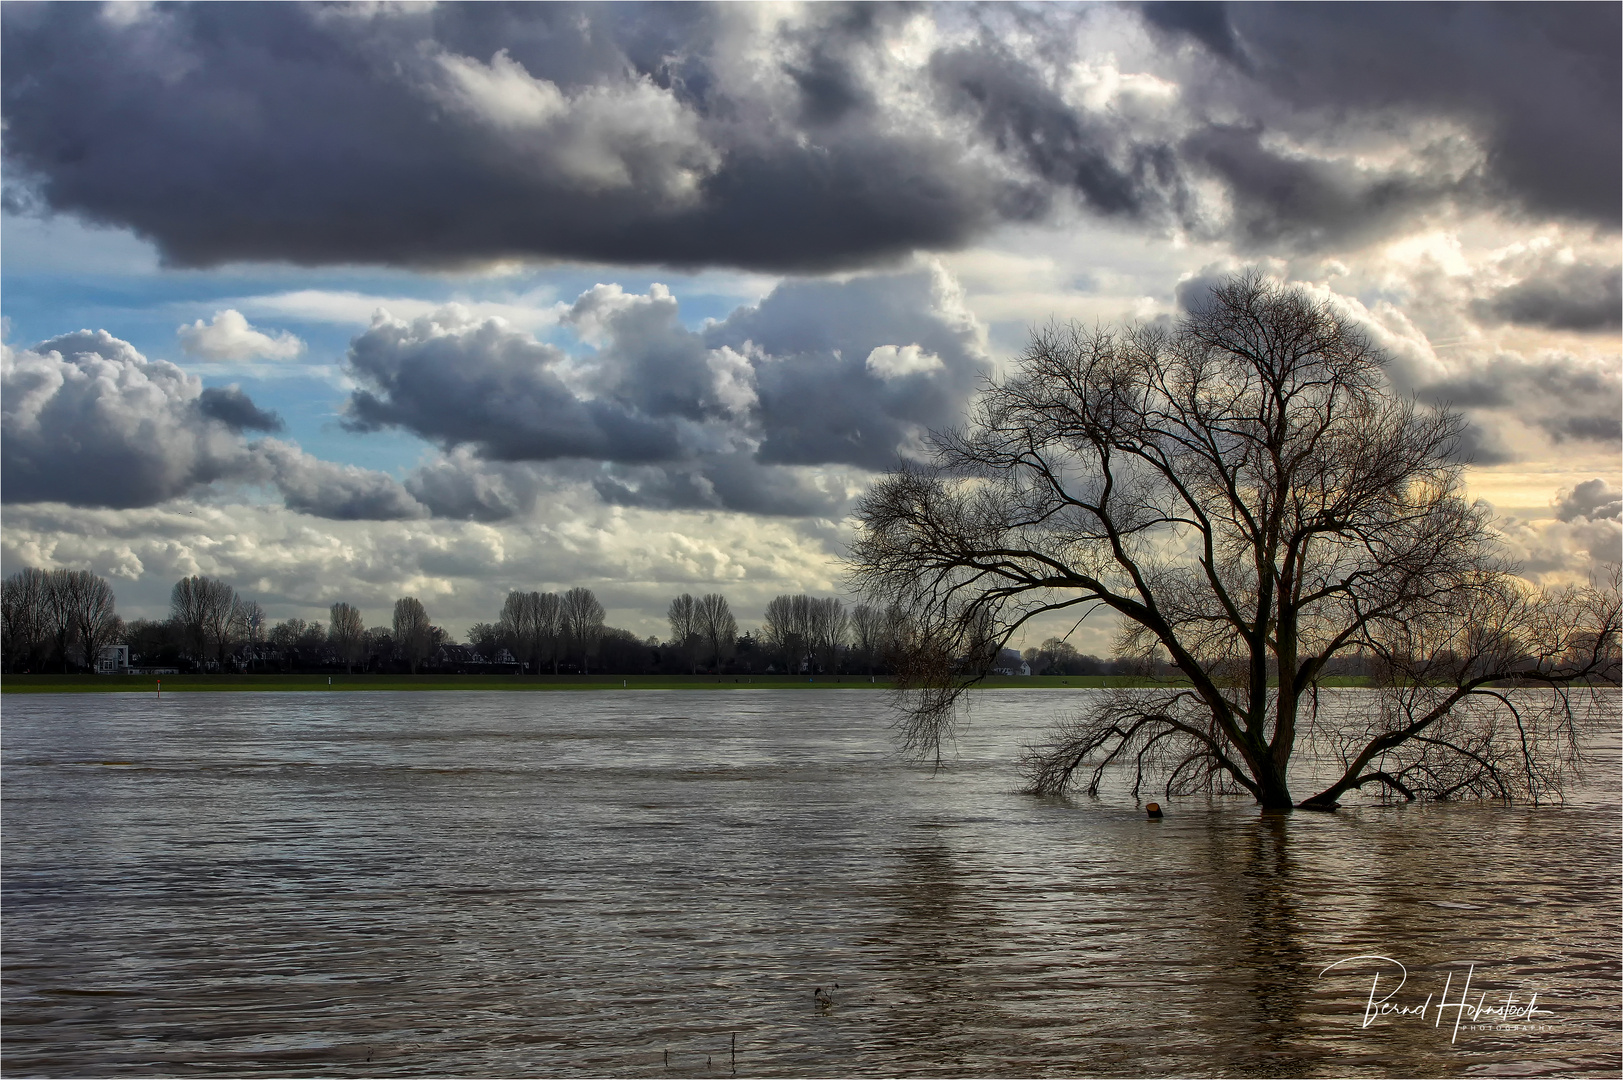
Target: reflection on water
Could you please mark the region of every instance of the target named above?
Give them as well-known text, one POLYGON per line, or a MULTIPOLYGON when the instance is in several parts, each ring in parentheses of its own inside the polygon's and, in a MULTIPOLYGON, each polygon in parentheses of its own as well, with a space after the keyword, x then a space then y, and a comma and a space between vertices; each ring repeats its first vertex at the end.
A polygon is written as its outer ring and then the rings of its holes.
POLYGON ((881 694, 728 691, 724 693, 347 694, 7 697, 4 745, 4 1064, 10 1075, 214 1074, 351 1075, 1497 1075, 1618 1073, 1619 888, 1616 732, 1596 744, 1603 765, 1566 808, 1359 805, 1333 815, 1263 815, 1241 802, 1171 801, 1164 821, 1148 822, 1129 799, 1038 800, 1015 793, 1018 746, 1086 693, 999 691, 982 695, 956 764, 935 776, 893 757, 881 694), (1376 962, 1322 970, 1359 954, 1391 957, 1409 972, 1393 1003, 1416 1007, 1466 978, 1488 1006, 1537 994, 1542 1015, 1501 1029, 1400 1015, 1361 1026, 1376 962))

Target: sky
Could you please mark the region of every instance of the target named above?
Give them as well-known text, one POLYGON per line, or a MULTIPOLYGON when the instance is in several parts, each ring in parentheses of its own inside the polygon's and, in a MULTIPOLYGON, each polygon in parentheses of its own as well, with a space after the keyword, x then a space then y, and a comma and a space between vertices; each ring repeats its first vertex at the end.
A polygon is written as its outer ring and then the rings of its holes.
MULTIPOLYGON (((616 626, 665 637, 664 610, 677 593, 723 592, 747 630, 778 593, 839 594, 854 502, 875 477, 925 448, 1050 319, 1109 324, 1174 317, 1209 281, 1253 267, 1330 301, 1386 351, 1393 392, 1460 409, 1470 419, 1470 493, 1494 508, 1506 550, 1541 585, 1581 581, 1621 557, 1620 5, 883 5, 6 4, 0 10, 3 151, 0 562, 6 575, 26 566, 87 568, 110 579, 125 619, 164 617, 173 581, 196 573, 225 579, 276 618, 320 619, 340 599, 383 626, 397 597, 413 594, 453 634, 495 617, 508 590, 593 588, 616 626)), ((1023 646, 1066 632, 1082 651, 1108 653, 1114 626, 1032 625, 1023 646)))

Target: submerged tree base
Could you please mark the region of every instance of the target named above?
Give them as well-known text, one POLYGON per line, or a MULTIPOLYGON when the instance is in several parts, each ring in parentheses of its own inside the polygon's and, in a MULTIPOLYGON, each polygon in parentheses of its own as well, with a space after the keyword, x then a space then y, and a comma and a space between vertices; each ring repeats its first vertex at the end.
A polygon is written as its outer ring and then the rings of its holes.
POLYGON ((1044 742, 1028 747, 1021 764, 1031 794, 1052 795, 1078 790, 1094 796, 1112 774, 1125 774, 1135 799, 1155 784, 1162 795, 1251 794, 1264 809, 1333 812, 1347 792, 1376 789, 1382 801, 1443 801, 1482 798, 1538 804, 1557 803, 1581 767, 1580 743, 1584 735, 1619 722, 1619 694, 1611 684, 1541 687, 1482 686, 1461 694, 1457 686, 1409 684, 1340 692, 1330 704, 1317 695, 1303 733, 1305 749, 1319 753, 1320 790, 1304 800, 1291 800, 1286 783, 1268 791, 1238 767, 1209 752, 1208 735, 1196 726, 1207 717, 1194 691, 1116 690, 1085 715, 1059 724, 1044 742), (1446 704, 1448 712, 1431 720, 1424 732, 1399 740, 1392 737, 1446 704), (1367 747, 1390 742, 1372 757, 1367 747), (1348 694, 1359 699, 1351 709, 1348 694))

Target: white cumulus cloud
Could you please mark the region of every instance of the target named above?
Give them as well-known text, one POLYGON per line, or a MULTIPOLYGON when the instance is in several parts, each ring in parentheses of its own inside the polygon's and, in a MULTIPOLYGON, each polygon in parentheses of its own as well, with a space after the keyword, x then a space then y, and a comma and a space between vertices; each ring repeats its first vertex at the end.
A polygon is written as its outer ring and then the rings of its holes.
POLYGON ((179 326, 177 333, 185 352, 209 361, 290 360, 297 358, 306 346, 297 336, 285 330, 272 336, 254 328, 242 314, 233 308, 215 312, 211 321, 207 323, 200 319, 191 324, 179 326))
POLYGON ((874 348, 866 358, 866 368, 881 379, 890 380, 940 370, 945 366, 939 356, 926 351, 917 343, 900 347, 889 345, 874 348))

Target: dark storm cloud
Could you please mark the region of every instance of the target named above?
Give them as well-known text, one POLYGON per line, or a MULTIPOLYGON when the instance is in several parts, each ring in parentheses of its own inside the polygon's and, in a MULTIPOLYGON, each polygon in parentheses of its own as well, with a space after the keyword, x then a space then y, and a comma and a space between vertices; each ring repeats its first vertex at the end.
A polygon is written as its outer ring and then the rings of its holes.
MULTIPOLYGON (((1618 4, 1552 3, 1548 4, 1259 4, 1151 6, 1144 11, 1150 24, 1205 43, 1214 55, 1238 60, 1236 86, 1266 88, 1283 108, 1319 112, 1318 123, 1333 123, 1355 113, 1444 116, 1468 125, 1485 142, 1488 187, 1534 210, 1615 225, 1619 218, 1620 154, 1620 9, 1618 4)), ((1226 105, 1235 91, 1220 92, 1226 105)))
POLYGON ((1473 464, 1483 466, 1509 463, 1516 460, 1516 456, 1506 443, 1491 420, 1485 423, 1479 418, 1467 423, 1456 440, 1455 452, 1460 460, 1473 464))
MULTIPOLYGON (((1468 410, 1478 417, 1498 411, 1543 431, 1553 441, 1559 443, 1571 440, 1616 443, 1623 438, 1623 376, 1558 355, 1533 362, 1512 354, 1503 354, 1452 377, 1416 387, 1417 396, 1424 402, 1468 410)), ((1483 449, 1491 458, 1477 457, 1479 463, 1501 460, 1500 451, 1485 443, 1483 449)))
POLYGON ((1198 273, 1180 281, 1174 288, 1174 299, 1180 311, 1193 312, 1201 309, 1210 302, 1210 295, 1213 289, 1231 279, 1233 271, 1213 266, 1206 266, 1198 273))
POLYGON ((851 55, 861 46, 871 41, 882 24, 895 21, 896 11, 876 4, 858 4, 836 8, 836 16, 814 31, 797 33, 800 57, 785 64, 785 70, 800 92, 800 117, 807 126, 822 128, 839 122, 855 112, 873 108, 872 92, 853 68, 851 55))
POLYGON ((581 295, 564 316, 563 321, 598 346, 592 355, 591 389, 642 415, 701 422, 727 414, 729 407, 717 394, 716 370, 703 336, 687 330, 680 321, 678 302, 664 285, 654 284, 647 296, 627 295, 618 285, 599 285, 581 295))
POLYGON ((1473 304, 1472 311, 1477 318, 1490 323, 1508 322, 1571 331, 1616 331, 1623 322, 1623 268, 1578 263, 1533 276, 1473 304))
POLYGON ((1616 443, 1623 439, 1623 423, 1616 414, 1616 410, 1612 410, 1612 415, 1598 414, 1561 415, 1539 419, 1539 423, 1557 443, 1573 440, 1616 443))
POLYGON ((1174 36, 1185 37, 1202 45, 1211 53, 1243 67, 1246 61, 1234 29, 1228 17, 1227 4, 1210 0, 1162 0, 1141 4, 1140 9, 1146 21, 1153 27, 1174 36))
POLYGON ((1563 492, 1562 497, 1556 507, 1556 516, 1561 521, 1617 519, 1623 516, 1623 493, 1597 478, 1580 483, 1569 492, 1563 492))
POLYGON ((1262 125, 1242 127, 1214 124, 1196 131, 1180 145, 1182 159, 1203 167, 1223 181, 1232 198, 1232 217, 1227 226, 1234 240, 1248 250, 1323 248, 1398 226, 1416 212, 1436 203, 1445 193, 1446 185, 1440 180, 1414 175, 1364 172, 1341 163, 1296 156, 1266 147, 1262 125))
POLYGON ((178 265, 246 259, 443 266, 510 256, 808 271, 875 264, 921 249, 960 248, 1000 221, 1036 219, 1069 200, 1104 216, 1259 245, 1309 247, 1364 237, 1442 202, 1510 198, 1528 210, 1615 224, 1618 214, 1618 6, 1148 5, 1143 19, 1173 47, 1128 63, 1181 87, 1175 98, 1078 103, 1070 75, 1085 58, 1094 22, 1125 19, 1117 9, 813 6, 772 11, 742 5, 120 6, 6 4, 1 42, 8 202, 135 229, 178 265), (1461 125, 1486 156, 1468 173, 1428 160, 1384 168, 1324 160, 1279 145, 1351 130, 1384 130, 1401 144, 1405 123, 1440 117, 1461 125), (942 32, 934 54, 904 60, 893 44, 911 19, 934 19, 942 32), (1201 206, 1192 191, 1216 183, 1233 220, 1201 206))
POLYGON ((540 494, 560 477, 542 477, 529 467, 507 463, 482 461, 466 451, 454 451, 415 470, 405 481, 405 488, 436 517, 485 522, 501 521, 529 513, 534 507, 540 494))
POLYGON ((429 9, 204 4, 109 17, 89 5, 4 12, 6 154, 46 206, 135 228, 177 264, 204 265, 235 259, 433 264, 516 256, 800 269, 857 264, 926 248, 959 246, 995 218, 998 193, 1011 182, 964 160, 960 147, 930 134, 880 130, 845 64, 867 39, 836 9, 817 15, 843 27, 829 48, 786 49, 785 101, 774 100, 778 84, 721 86, 711 53, 739 13, 672 6, 445 5, 429 9), (825 130, 815 143, 800 137, 800 113, 825 130))
POLYGON ((273 411, 262 410, 237 386, 224 388, 205 388, 198 397, 198 408, 202 415, 225 424, 228 428, 239 432, 247 430, 270 432, 282 430, 285 426, 279 415, 273 411))
POLYGON ((383 317, 351 343, 349 370, 362 385, 348 403, 352 427, 397 426, 441 445, 447 457, 411 476, 406 486, 417 499, 441 515, 492 521, 528 512, 547 477, 587 483, 613 504, 800 515, 833 513, 850 497, 842 481, 796 472, 806 467, 888 468, 929 429, 956 422, 986 361, 975 322, 961 307, 945 274, 917 271, 834 282, 785 282, 760 303, 695 331, 681 325, 676 300, 662 285, 641 296, 602 284, 582 294, 561 318, 587 345, 573 355, 496 319, 480 319, 454 306, 408 323, 383 317))
POLYGON ((241 437, 244 429, 267 430, 280 424, 275 415, 260 409, 241 389, 203 390, 199 380, 168 361, 148 360, 129 344, 103 331, 80 331, 46 341, 30 350, 5 349, 0 386, 0 490, 6 503, 52 502, 119 509, 151 506, 198 492, 217 482, 271 485, 281 492, 288 508, 319 516, 345 519, 421 517, 426 513, 392 478, 380 473, 319 461, 293 446, 270 439, 250 444, 241 437))
POLYGON ((1142 217, 1165 204, 1178 202, 1179 171, 1170 146, 1135 142, 1120 122, 1090 116, 1069 105, 1030 62, 996 41, 985 37, 974 45, 938 52, 932 61, 932 73, 949 108, 973 116, 982 135, 1001 153, 1012 158, 1057 189, 1076 191, 1090 208, 1107 216, 1142 217))

